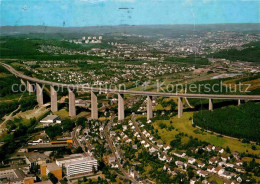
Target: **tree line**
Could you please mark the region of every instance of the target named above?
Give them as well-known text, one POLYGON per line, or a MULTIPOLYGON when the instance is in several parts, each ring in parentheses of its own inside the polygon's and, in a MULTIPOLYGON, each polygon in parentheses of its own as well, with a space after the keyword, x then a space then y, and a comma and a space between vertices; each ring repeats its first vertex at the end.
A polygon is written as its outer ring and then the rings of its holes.
POLYGON ((234 49, 234 48, 226 50, 220 51, 216 53, 209 55, 212 57, 223 58, 228 59, 232 61, 240 60, 241 61, 256 62, 260 62, 260 42, 254 42, 243 46, 247 48, 245 48, 241 50, 234 49))
POLYGON ((20 111, 23 111, 21 112, 34 108, 37 104, 36 97, 34 96, 29 96, 20 100, 20 102, 17 100, 10 102, 2 102, 0 105, 0 118, 1 118, 10 113, 16 109, 17 109, 20 103, 21 107, 20 105, 20 111))
POLYGON ((194 114, 193 118, 194 124, 205 129, 213 131, 222 134, 234 137, 241 139, 246 139, 252 141, 260 142, 260 113, 259 115, 260 104, 258 103, 248 102, 250 103, 243 104, 239 106, 233 106, 225 107, 221 109, 217 109, 213 111, 201 111, 194 114))

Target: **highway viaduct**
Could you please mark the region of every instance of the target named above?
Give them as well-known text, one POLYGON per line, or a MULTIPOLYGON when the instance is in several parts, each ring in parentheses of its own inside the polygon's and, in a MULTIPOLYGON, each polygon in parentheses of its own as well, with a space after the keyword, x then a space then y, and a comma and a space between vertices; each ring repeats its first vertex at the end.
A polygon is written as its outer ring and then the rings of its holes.
POLYGON ((260 100, 260 95, 231 95, 209 94, 204 94, 174 93, 142 91, 127 90, 115 89, 110 89, 94 87, 90 87, 83 84, 76 84, 78 85, 60 83, 47 81, 27 76, 17 71, 9 65, 0 62, 0 64, 17 77, 21 79, 21 83, 26 86, 28 92, 34 92, 32 83, 35 83, 37 101, 40 106, 43 105, 43 89, 40 85, 45 85, 50 86, 51 94, 51 111, 54 112, 58 111, 57 98, 57 92, 54 87, 64 88, 68 88, 69 102, 69 117, 76 117, 75 95, 72 89, 82 90, 91 92, 91 119, 98 119, 98 106, 97 97, 95 92, 104 93, 110 93, 118 95, 118 120, 122 120, 125 118, 124 111, 124 99, 122 95, 126 94, 135 95, 147 96, 147 119, 153 118, 152 105, 152 96, 169 97, 178 97, 178 117, 180 118, 183 113, 183 105, 182 98, 200 98, 209 100, 209 110, 213 110, 213 106, 212 99, 224 99, 237 100, 239 106, 242 99, 243 100, 260 100))

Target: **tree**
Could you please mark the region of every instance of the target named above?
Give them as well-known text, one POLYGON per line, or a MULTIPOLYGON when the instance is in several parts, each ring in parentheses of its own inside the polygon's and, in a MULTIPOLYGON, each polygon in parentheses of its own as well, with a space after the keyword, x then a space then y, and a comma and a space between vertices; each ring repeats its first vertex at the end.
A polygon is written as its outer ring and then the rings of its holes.
POLYGON ((252 150, 256 150, 256 146, 254 145, 251 146, 252 150))
POLYGON ((79 146, 79 148, 78 146, 74 152, 75 153, 83 153, 83 151, 82 147, 79 146))
POLYGON ((55 126, 51 126, 47 128, 45 132, 46 132, 47 135, 52 139, 54 139, 56 136, 61 135, 62 135, 62 130, 60 126, 61 125, 53 125, 55 126))
POLYGON ((187 172, 188 170, 188 175, 189 179, 190 179, 194 177, 194 173, 191 167, 188 167, 187 172))
POLYGON ((53 184, 57 184, 58 183, 58 179, 56 178, 54 174, 50 173, 49 172, 48 177, 53 184))
POLYGON ((83 182, 87 182, 87 180, 86 176, 83 176, 83 182))
POLYGON ((71 132, 75 126, 75 124, 72 120, 68 119, 66 119, 62 121, 62 125, 63 131, 64 132, 68 131, 71 132))
POLYGON ((251 102, 249 102, 237 107, 232 106, 226 107, 212 111, 206 111, 208 110, 198 112, 194 114, 193 118, 194 120, 194 124, 206 129, 222 134, 227 135, 238 138, 243 140, 242 142, 247 143, 245 142, 253 141, 260 142, 259 125, 259 118, 260 118, 259 114, 260 104, 251 102))
POLYGON ((40 167, 38 164, 32 164, 30 168, 30 173, 35 174, 37 174, 40 167))
POLYGON ((159 125, 160 129, 163 129, 167 127, 165 123, 160 123, 159 125))
POLYGON ((96 170, 95 166, 93 164, 92 168, 92 172, 96 174, 97 171, 96 170))
POLYGON ((77 126, 81 126, 83 130, 85 127, 85 123, 87 120, 85 117, 81 117, 77 119, 76 124, 77 126))
POLYGON ((227 145, 226 150, 226 152, 229 153, 231 153, 230 149, 227 145))

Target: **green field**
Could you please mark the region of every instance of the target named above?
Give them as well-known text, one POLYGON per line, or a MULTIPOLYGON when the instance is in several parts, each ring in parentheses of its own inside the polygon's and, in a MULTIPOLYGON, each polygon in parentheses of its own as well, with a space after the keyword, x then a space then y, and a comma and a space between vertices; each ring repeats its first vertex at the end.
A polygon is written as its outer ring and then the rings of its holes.
POLYGON ((251 144, 243 143, 240 141, 236 139, 225 137, 221 137, 207 132, 203 132, 199 129, 195 127, 192 126, 192 122, 191 118, 193 117, 193 112, 184 112, 183 117, 179 118, 175 116, 169 120, 163 120, 157 121, 153 124, 154 128, 158 130, 158 133, 161 137, 164 142, 168 144, 174 139, 176 134, 183 132, 184 134, 188 134, 188 136, 193 136, 191 137, 197 138, 202 141, 208 142, 208 143, 225 148, 228 146, 232 151, 245 152, 251 153, 254 154, 260 155, 260 146, 256 145, 257 150, 252 150, 251 148, 251 144), (166 129, 162 129, 158 126, 160 122, 164 123, 168 126, 173 125, 172 126, 176 129, 169 131, 166 129), (172 121, 172 124, 171 123, 170 121, 172 121))

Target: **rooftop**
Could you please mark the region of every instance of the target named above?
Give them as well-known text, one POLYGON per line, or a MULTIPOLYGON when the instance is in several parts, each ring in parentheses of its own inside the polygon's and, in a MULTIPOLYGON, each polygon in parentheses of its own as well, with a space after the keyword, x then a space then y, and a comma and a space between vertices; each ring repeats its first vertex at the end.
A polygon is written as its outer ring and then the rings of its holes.
POLYGON ((69 160, 65 163, 65 167, 66 166, 74 164, 82 163, 83 162, 96 161, 96 159, 92 157, 88 156, 89 157, 84 157, 83 159, 73 160, 69 160))
POLYGON ((56 115, 49 115, 47 116, 40 121, 42 122, 53 121, 59 117, 56 115))
POLYGON ((60 170, 61 168, 55 163, 47 163, 46 165, 48 170, 50 171, 48 172, 53 171, 60 170))
POLYGON ((63 157, 65 158, 61 158, 57 159, 56 160, 60 162, 65 161, 67 161, 73 159, 83 159, 84 158, 83 154, 74 154, 70 155, 67 155, 63 157))

